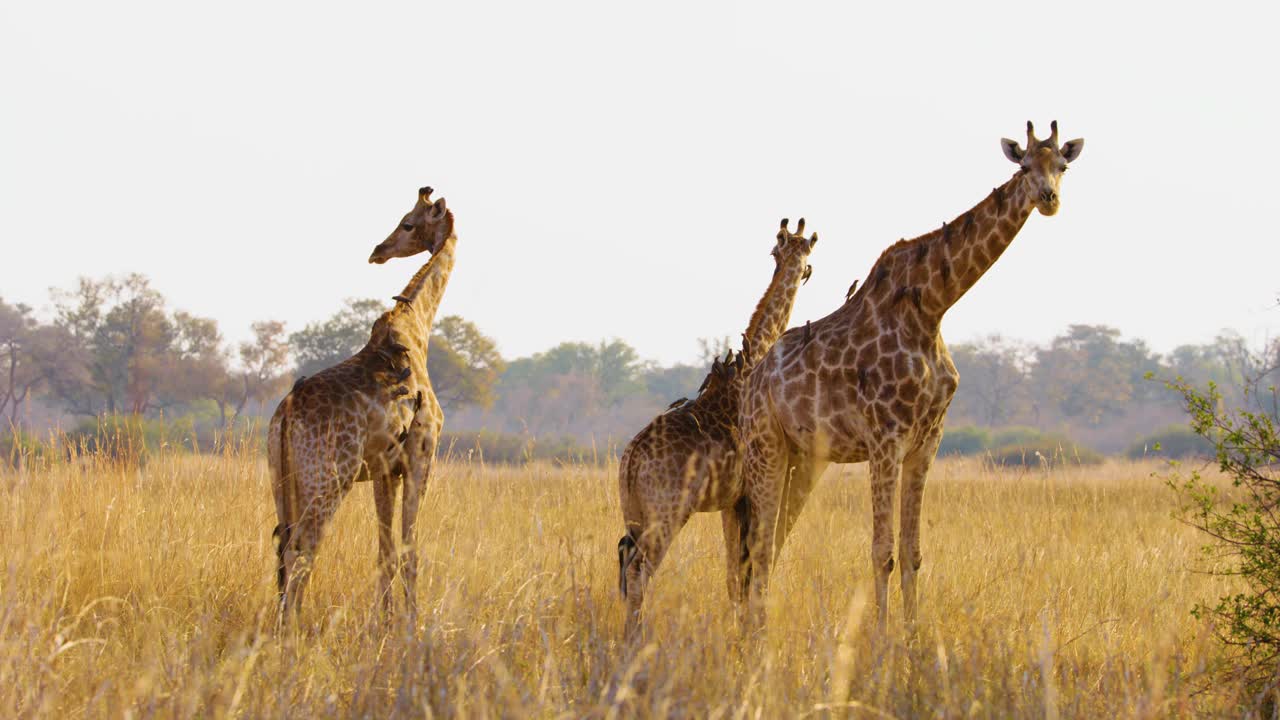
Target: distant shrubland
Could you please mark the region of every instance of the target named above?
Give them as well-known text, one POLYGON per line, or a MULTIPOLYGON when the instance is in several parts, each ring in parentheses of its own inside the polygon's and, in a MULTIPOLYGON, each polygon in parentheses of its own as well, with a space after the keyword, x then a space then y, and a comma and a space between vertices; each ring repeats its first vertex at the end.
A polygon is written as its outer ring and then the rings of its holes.
MULTIPOLYGON (((172 308, 144 275, 81 278, 76 288, 52 291, 48 314, 0 299, 0 418, 36 437, 53 427, 79 433, 102 417, 130 416, 191 429, 182 441, 204 450, 251 427, 259 427, 297 376, 316 373, 362 347, 374 318, 386 308, 382 300, 348 299, 327 319, 290 332, 282 321, 266 319, 253 324, 247 341, 230 345, 215 320, 172 308)), ((1092 453, 1178 455, 1193 451, 1194 442, 1168 428, 1186 423, 1176 396, 1144 376, 1182 377, 1197 385, 1215 381, 1228 405, 1238 402, 1240 380, 1280 363, 1280 341, 1257 349, 1229 330, 1205 345, 1183 345, 1164 355, 1106 325, 1072 325, 1044 346, 991 336, 949 346, 962 379, 948 415, 943 454, 985 453, 1011 461, 1015 452, 1062 449, 1083 459, 1092 453), (1014 427, 1026 428, 1023 438, 1008 435, 1014 427)), ((695 362, 665 366, 642 359, 638 351, 620 339, 562 343, 528 357, 504 358, 495 341, 462 317, 438 318, 428 354, 431 380, 445 410, 447 431, 472 434, 467 446, 481 445, 489 457, 511 461, 528 456, 523 449, 532 441, 536 457, 582 457, 620 446, 672 401, 695 394, 713 357, 734 344, 729 338, 690 340, 695 362)))

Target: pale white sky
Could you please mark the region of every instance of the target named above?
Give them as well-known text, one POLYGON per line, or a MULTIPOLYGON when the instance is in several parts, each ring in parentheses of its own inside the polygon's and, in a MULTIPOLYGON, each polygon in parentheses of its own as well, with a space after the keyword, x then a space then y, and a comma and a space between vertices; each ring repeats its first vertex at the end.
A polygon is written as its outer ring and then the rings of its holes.
POLYGON ((1280 246, 1276 218, 1280 163, 1276 3, 1157 3, 938 5, 819 3, 485 3, 413 4, 46 2, 7 1, 0 10, 0 297, 44 306, 49 286, 70 286, 79 275, 143 271, 175 307, 218 318, 229 340, 243 339, 253 319, 283 319, 292 330, 333 313, 345 296, 391 297, 419 265, 412 260, 369 267, 365 258, 411 205, 418 186, 432 184, 456 211, 460 257, 441 312, 473 319, 512 358, 567 340, 625 339, 645 357, 667 362, 693 360, 698 337, 740 333, 773 268, 768 254, 779 218, 805 216, 822 239, 810 259, 816 271, 796 303, 793 325, 828 313, 889 243, 927 231, 971 206, 1013 172, 997 146, 1001 135, 1021 139, 1026 119, 1087 139, 1085 152, 1064 180, 1060 215, 1032 217, 1004 258, 947 317, 943 331, 951 343, 995 332, 1040 343, 1075 323, 1106 323, 1164 350, 1234 327, 1255 340, 1280 331, 1280 246))

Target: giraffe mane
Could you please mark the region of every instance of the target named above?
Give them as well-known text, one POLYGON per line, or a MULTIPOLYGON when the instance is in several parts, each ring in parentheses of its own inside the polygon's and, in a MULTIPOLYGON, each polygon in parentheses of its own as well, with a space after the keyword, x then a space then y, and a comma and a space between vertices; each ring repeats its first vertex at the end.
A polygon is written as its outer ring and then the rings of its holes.
MULTIPOLYGON (((909 239, 900 239, 883 250, 857 290, 849 295, 846 302, 850 302, 877 288, 881 279, 890 279, 893 272, 899 268, 913 265, 923 259, 934 241, 940 239, 948 241, 958 233, 963 234, 971 231, 974 211, 989 202, 995 203, 997 207, 1001 207, 1006 198, 1004 189, 1010 182, 1006 182, 992 190, 989 194, 971 208, 948 222, 944 222, 941 227, 909 239)), ((1022 176, 1024 172, 1020 169, 1013 174, 1011 180, 1022 176)))

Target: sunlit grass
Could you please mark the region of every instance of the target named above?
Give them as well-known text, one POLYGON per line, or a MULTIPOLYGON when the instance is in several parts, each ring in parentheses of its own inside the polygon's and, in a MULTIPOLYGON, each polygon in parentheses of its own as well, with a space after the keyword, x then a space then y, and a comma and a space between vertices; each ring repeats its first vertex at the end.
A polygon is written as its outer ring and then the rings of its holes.
POLYGON ((870 636, 869 494, 864 466, 834 467, 816 489, 776 568, 766 638, 741 641, 726 596, 719 519, 699 515, 682 534, 648 593, 649 641, 637 648, 621 647, 622 604, 617 596, 615 543, 621 532, 614 471, 584 466, 511 468, 459 462, 438 465, 419 520, 421 617, 416 628, 381 623, 373 611, 375 536, 371 488, 361 484, 348 496, 323 545, 296 637, 276 632, 272 509, 265 462, 254 452, 212 457, 161 453, 140 468, 94 460, 0 473, 0 715, 217 717, 356 715, 779 717, 831 712, 856 716, 1092 717, 1238 714, 1234 689, 1207 681, 1218 655, 1209 632, 1188 614, 1194 602, 1226 593, 1226 581, 1196 572, 1203 538, 1171 518, 1171 494, 1146 463, 1045 471, 992 470, 975 461, 941 461, 930 477, 925 508, 920 628, 912 638, 902 631, 900 598, 891 594, 891 637, 877 642, 870 636))

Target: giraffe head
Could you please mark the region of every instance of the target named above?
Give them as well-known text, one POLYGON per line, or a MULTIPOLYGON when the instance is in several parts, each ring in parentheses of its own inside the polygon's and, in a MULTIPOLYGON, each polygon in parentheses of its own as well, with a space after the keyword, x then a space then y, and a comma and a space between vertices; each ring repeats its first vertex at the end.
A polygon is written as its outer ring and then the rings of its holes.
POLYGON ((403 217, 398 227, 381 243, 375 248, 369 258, 370 263, 381 264, 392 258, 412 256, 425 251, 435 253, 453 232, 454 217, 447 208, 444 197, 432 202, 430 196, 433 191, 431 187, 423 187, 419 191, 414 207, 403 217))
POLYGON ((1070 140, 1059 147, 1056 120, 1051 123, 1052 134, 1048 139, 1039 140, 1035 137, 1032 122, 1027 122, 1027 146, 1025 150, 1015 141, 1007 138, 1001 139, 1001 145, 1006 158, 1020 166, 1025 182, 1029 184, 1030 194, 1042 215, 1051 216, 1058 211, 1060 199, 1059 193, 1061 178, 1070 163, 1081 155, 1084 143, 1083 139, 1070 140))
POLYGON ((807 282, 812 272, 812 268, 807 262, 807 258, 818 239, 816 232, 809 238, 804 238, 805 219, 798 220, 796 232, 792 233, 788 230, 789 220, 784 217, 776 237, 777 241, 771 253, 775 260, 775 275, 789 270, 797 275, 801 283, 807 282))

